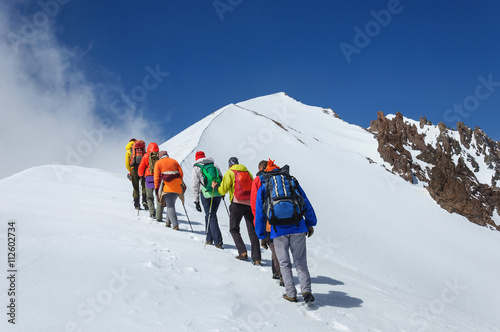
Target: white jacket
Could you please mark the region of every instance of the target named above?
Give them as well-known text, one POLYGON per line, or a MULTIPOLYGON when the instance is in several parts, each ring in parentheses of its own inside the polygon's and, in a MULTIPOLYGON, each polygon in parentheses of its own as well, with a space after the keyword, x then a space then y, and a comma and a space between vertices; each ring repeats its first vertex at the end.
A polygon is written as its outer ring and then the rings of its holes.
POLYGON ((220 169, 214 162, 213 158, 207 157, 203 157, 205 158, 201 158, 196 161, 194 166, 193 165, 192 180, 192 188, 193 194, 195 201, 195 203, 200 201, 200 193, 202 192, 203 180, 203 176, 201 172, 201 168, 195 165, 199 164, 203 165, 213 163, 216 168, 221 176, 221 178, 223 174, 220 169))

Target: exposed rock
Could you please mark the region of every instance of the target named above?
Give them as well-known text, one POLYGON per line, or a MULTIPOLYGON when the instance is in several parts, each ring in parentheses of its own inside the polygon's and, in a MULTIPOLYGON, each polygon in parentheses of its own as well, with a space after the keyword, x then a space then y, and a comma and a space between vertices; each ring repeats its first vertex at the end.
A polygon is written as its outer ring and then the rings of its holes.
POLYGON ((433 124, 429 121, 428 121, 426 117, 422 117, 421 115, 420 120, 420 121, 419 125, 421 129, 423 129, 425 125, 431 125, 433 124))
POLYGON ((500 180, 500 143, 492 140, 479 128, 471 129, 461 122, 457 123, 457 131, 460 138, 456 139, 457 135, 442 122, 438 124, 439 134, 432 139, 433 144, 426 144, 426 126, 433 126, 425 117, 420 117, 419 128, 414 123, 405 120, 401 113, 397 113, 395 117, 390 120, 381 112, 377 112, 377 120, 372 121, 368 131, 374 133, 378 140, 378 150, 383 160, 392 166, 392 172, 399 175, 409 182, 414 183, 414 177, 425 184, 431 196, 443 208, 452 213, 457 213, 466 217, 472 222, 484 226, 488 225, 500 231, 500 225, 496 226, 492 219, 493 212, 500 211, 500 191, 498 187, 500 180), (475 174, 481 172, 481 167, 495 170, 492 174, 491 183, 480 183, 475 174), (411 150, 416 157, 414 161, 411 150))
POLYGON ((340 116, 334 111, 330 108, 326 109, 323 109, 323 113, 328 114, 326 115, 331 115, 339 119, 340 119, 340 116))
POLYGON ((470 147, 470 145, 472 137, 472 130, 466 126, 465 126, 463 122, 458 122, 457 125, 457 131, 459 132, 460 136, 460 140, 461 144, 465 146, 468 150, 470 147))

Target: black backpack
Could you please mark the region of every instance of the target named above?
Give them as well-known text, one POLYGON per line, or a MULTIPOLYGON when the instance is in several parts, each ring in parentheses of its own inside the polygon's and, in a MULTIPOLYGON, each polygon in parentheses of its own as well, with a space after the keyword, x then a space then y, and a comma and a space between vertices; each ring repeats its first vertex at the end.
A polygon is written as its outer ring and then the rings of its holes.
POLYGON ((297 179, 289 174, 289 166, 285 164, 282 168, 261 174, 261 183, 265 188, 263 211, 268 220, 269 224, 274 226, 276 232, 276 225, 286 225, 299 224, 305 213, 305 200, 300 193, 297 179))

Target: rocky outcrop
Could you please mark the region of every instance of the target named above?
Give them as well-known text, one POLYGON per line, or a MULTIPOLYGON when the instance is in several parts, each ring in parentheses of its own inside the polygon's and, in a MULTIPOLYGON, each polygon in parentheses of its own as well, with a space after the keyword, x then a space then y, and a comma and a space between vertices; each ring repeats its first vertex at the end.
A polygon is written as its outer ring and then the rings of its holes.
POLYGON ((500 182, 500 143, 492 140, 479 128, 471 129, 461 122, 457 123, 457 130, 452 130, 443 123, 434 126, 425 117, 421 117, 419 122, 408 120, 400 113, 388 119, 382 112, 378 112, 376 120, 372 121, 368 130, 376 136, 378 141, 378 150, 383 160, 391 166, 391 171, 412 183, 422 182, 432 197, 443 208, 452 213, 457 213, 466 217, 472 222, 484 226, 488 225, 500 231, 500 225, 496 225, 492 218, 493 213, 500 210, 500 190, 498 186, 500 182), (487 178, 488 183, 481 183, 475 174, 480 174, 483 181, 487 178))

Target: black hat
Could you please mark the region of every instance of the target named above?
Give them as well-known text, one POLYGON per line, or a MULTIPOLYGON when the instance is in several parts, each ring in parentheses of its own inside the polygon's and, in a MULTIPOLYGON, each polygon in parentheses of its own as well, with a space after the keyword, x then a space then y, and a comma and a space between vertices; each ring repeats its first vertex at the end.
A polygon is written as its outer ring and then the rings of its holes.
POLYGON ((228 162, 228 167, 230 168, 232 165, 239 164, 239 162, 237 158, 235 157, 231 157, 228 162))

